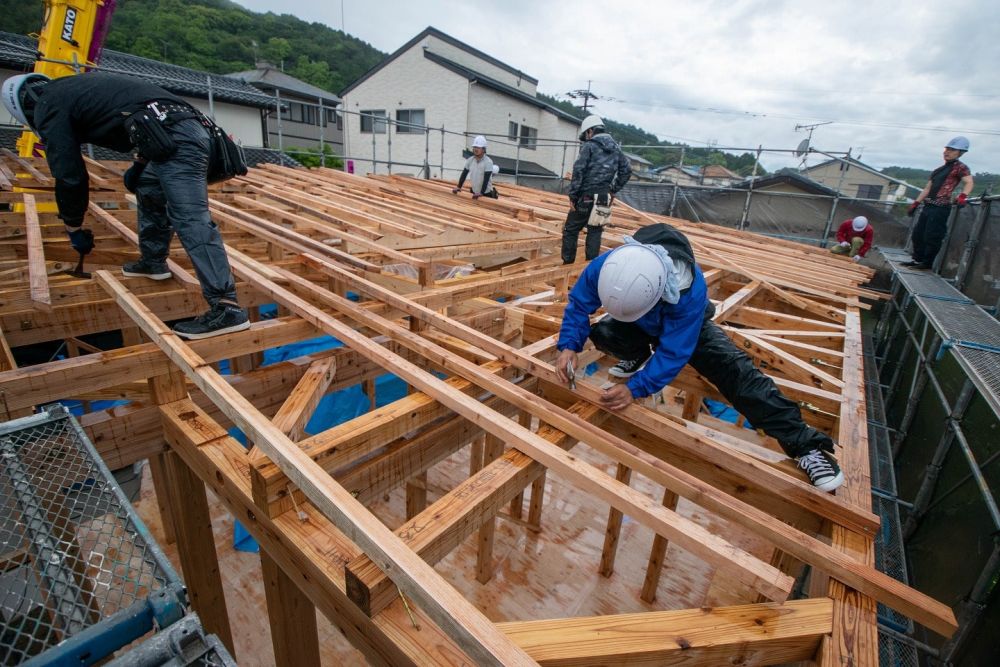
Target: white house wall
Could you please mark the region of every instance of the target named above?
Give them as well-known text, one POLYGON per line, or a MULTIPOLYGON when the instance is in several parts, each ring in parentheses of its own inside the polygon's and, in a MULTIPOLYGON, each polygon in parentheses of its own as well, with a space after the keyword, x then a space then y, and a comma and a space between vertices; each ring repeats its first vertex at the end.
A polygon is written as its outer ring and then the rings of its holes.
POLYGON ((443 68, 424 57, 422 48, 418 44, 375 73, 343 97, 345 152, 353 161, 356 173, 387 173, 385 162, 373 166, 372 138, 375 138, 374 156, 377 161, 388 161, 390 137, 393 173, 419 174, 424 162, 428 142, 431 176, 456 179, 463 163, 462 152, 468 142, 466 137, 469 82, 465 78, 443 68), (444 138, 444 175, 439 174, 442 146, 441 133, 433 130, 428 138, 421 134, 399 134, 393 125, 388 128, 389 134, 361 134, 359 111, 384 109, 390 119, 395 119, 396 109, 423 109, 428 127, 439 128, 443 125, 448 132, 444 138))
MULTIPOLYGON (((264 147, 261 111, 254 107, 243 106, 214 100, 214 121, 228 133, 248 147, 264 147)), ((207 115, 209 114, 209 104, 207 100, 185 97, 184 100, 207 115)))
POLYGON ((432 52, 503 83, 532 96, 536 95, 536 84, 505 69, 480 58, 437 37, 429 35, 416 46, 420 50, 425 43, 432 52))
POLYGON ((578 144, 576 140, 576 125, 560 119, 554 114, 485 86, 473 84, 469 91, 469 134, 486 134, 490 143, 489 154, 534 162, 557 174, 568 171, 576 155, 578 144), (538 146, 534 149, 522 147, 518 154, 518 142, 508 138, 508 122, 517 122, 519 129, 523 124, 538 130, 538 146), (563 159, 565 145, 565 166, 563 159))

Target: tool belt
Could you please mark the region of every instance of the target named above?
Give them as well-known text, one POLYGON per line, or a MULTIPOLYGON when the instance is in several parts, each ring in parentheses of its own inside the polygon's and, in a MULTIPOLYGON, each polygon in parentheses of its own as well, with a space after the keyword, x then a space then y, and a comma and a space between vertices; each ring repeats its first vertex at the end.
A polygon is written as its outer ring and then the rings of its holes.
POLYGON ((124 123, 131 142, 142 157, 153 162, 161 162, 170 158, 178 148, 168 128, 182 120, 196 119, 204 126, 210 136, 209 159, 207 178, 209 183, 227 180, 237 175, 246 175, 247 166, 243 150, 210 118, 189 105, 162 101, 152 101, 143 108, 129 116, 124 123))
POLYGON ((186 119, 197 118, 202 115, 192 107, 171 102, 151 101, 145 107, 125 118, 124 125, 131 143, 142 157, 153 162, 160 162, 170 158, 176 151, 176 143, 167 129, 169 126, 186 119))
POLYGON ((595 194, 593 200, 593 206, 587 224, 593 227, 603 227, 610 223, 611 215, 611 199, 609 194, 605 193, 603 194, 595 194))

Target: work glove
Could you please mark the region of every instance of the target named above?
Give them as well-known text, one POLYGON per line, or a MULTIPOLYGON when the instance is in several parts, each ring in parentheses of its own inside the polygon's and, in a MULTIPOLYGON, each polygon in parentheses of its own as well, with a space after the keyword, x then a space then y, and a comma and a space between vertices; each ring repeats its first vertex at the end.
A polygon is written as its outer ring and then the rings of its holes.
POLYGON ((460 191, 460 189, 458 188, 454 188, 450 191, 454 194, 458 194, 460 191))
POLYGON ((95 247, 93 232, 88 229, 77 228, 73 231, 67 230, 67 234, 71 242, 73 248, 82 255, 88 255, 95 247))
POLYGON ((960 193, 956 200, 955 205, 960 208, 964 207, 967 203, 968 198, 965 193, 960 193))
POLYGON ((919 205, 919 202, 914 201, 909 207, 907 211, 907 216, 912 217, 914 216, 919 205))
POLYGON ((852 257, 853 261, 857 263, 861 261, 862 257, 859 255, 855 255, 852 257))
POLYGON ((140 178, 147 163, 136 161, 124 172, 123 177, 124 185, 129 192, 135 193, 140 178))
POLYGON ((839 244, 839 246, 844 247, 846 247, 850 246, 850 243, 846 241, 841 241, 839 244))

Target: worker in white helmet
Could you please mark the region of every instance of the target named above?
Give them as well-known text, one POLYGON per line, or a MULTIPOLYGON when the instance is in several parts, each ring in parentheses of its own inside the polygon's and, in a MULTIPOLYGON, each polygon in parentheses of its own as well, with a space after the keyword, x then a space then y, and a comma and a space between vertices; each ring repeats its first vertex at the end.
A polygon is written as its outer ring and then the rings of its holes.
POLYGON ((964 207, 974 187, 974 181, 969 167, 959 160, 970 148, 970 141, 962 135, 949 140, 943 151, 944 164, 933 171, 928 182, 907 211, 912 218, 922 202, 923 208, 911 235, 912 247, 912 261, 904 262, 903 266, 919 269, 931 269, 947 232, 947 225, 952 206, 964 207), (954 192, 960 187, 960 192, 953 202, 954 192))
POLYGON ((853 261, 858 262, 865 257, 873 242, 874 234, 872 226, 865 216, 857 216, 842 222, 837 231, 836 238, 837 243, 829 248, 832 253, 851 257, 853 261))
POLYGON ((471 148, 472 155, 467 159, 457 185, 452 191, 455 195, 460 192, 467 178, 470 178, 470 187, 473 199, 477 199, 482 196, 497 198, 491 182, 495 166, 491 159, 486 155, 487 141, 484 136, 478 135, 473 140, 471 148))
POLYGON ((571 291, 564 313, 557 346, 559 353, 555 365, 561 381, 569 382, 569 367, 578 368, 577 357, 589 337, 597 349, 620 360, 608 374, 628 381, 613 385, 603 391, 600 403, 612 412, 624 409, 634 401, 661 391, 687 364, 716 386, 726 399, 756 428, 775 438, 790 457, 794 458, 819 490, 834 491, 844 480, 834 455, 834 444, 829 436, 804 423, 798 405, 781 394, 772 380, 757 369, 753 362, 713 321, 714 307, 708 298, 707 285, 686 236, 668 224, 656 223, 639 229, 625 244, 594 259, 583 271, 571 291), (602 307, 608 314, 592 327, 590 316, 602 307))
POLYGON ((629 162, 622 152, 620 147, 606 131, 603 120, 598 115, 589 115, 581 124, 579 138, 583 143, 573 167, 572 176, 568 192, 570 207, 563 229, 561 255, 564 264, 574 263, 576 257, 579 234, 586 226, 585 257, 589 262, 600 254, 603 218, 606 222, 614 196, 627 182, 632 174, 629 162), (604 209, 605 216, 592 218, 595 208, 604 209))

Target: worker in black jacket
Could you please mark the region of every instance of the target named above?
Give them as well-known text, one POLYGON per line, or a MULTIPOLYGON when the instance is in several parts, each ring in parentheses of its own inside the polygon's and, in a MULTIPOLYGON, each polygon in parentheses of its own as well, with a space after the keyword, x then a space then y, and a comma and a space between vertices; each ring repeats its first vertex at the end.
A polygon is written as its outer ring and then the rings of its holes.
POLYGON ((44 143, 48 163, 54 180, 57 207, 74 248, 84 256, 94 248, 92 231, 83 229, 89 196, 89 177, 81 152, 81 144, 88 143, 121 152, 138 151, 139 160, 125 173, 125 185, 137 195, 140 260, 123 265, 123 275, 162 280, 172 277, 166 263, 172 236, 176 232, 194 267, 210 311, 192 320, 176 324, 173 331, 186 338, 202 338, 249 328, 247 313, 238 305, 234 281, 220 232, 209 215, 207 185, 212 139, 201 114, 182 99, 146 81, 123 76, 93 72, 51 80, 40 74, 16 75, 3 83, 2 101, 15 118, 32 129, 44 143))
POLYGON ((583 144, 574 165, 569 189, 570 209, 563 228, 561 254, 564 265, 575 262, 579 233, 586 226, 585 256, 588 261, 600 255, 601 239, 603 226, 590 219, 595 206, 610 207, 614 196, 629 180, 632 173, 630 165, 619 146, 606 131, 603 120, 598 116, 592 114, 582 121, 579 137, 583 144))

